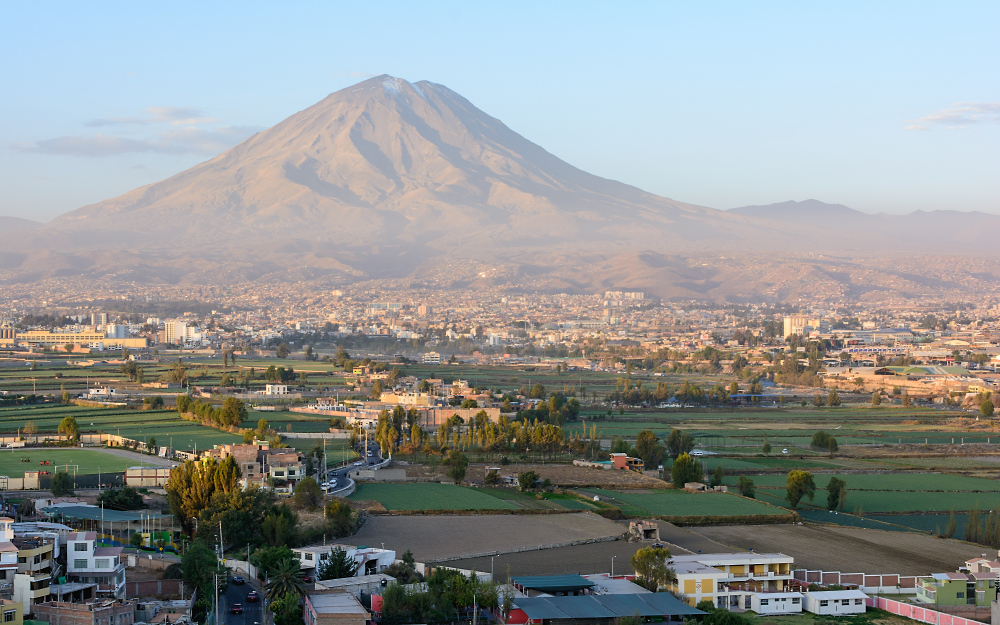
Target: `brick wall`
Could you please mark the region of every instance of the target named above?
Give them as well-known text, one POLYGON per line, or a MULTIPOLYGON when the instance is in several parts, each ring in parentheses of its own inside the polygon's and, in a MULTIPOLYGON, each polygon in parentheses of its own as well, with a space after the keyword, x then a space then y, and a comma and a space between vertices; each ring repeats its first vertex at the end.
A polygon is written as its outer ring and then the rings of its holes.
POLYGON ((131 599, 154 596, 174 595, 181 596, 183 580, 172 580, 125 581, 125 598, 131 599))

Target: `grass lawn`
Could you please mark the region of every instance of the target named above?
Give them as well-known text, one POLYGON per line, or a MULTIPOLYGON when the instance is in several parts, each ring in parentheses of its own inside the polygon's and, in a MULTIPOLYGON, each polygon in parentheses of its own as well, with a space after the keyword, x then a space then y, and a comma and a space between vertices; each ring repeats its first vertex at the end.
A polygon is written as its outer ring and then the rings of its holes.
POLYGON ((388 510, 511 510, 519 507, 514 504, 476 489, 438 483, 394 484, 361 484, 350 498, 356 500, 376 500, 388 510))
POLYGON ((138 466, 141 461, 121 457, 97 450, 74 448, 31 448, 33 449, 6 451, 0 452, 0 475, 11 477, 21 477, 26 470, 44 470, 55 473, 55 467, 60 466, 60 470, 66 470, 59 465, 78 465, 77 474, 97 474, 99 470, 103 472, 121 472, 131 466, 138 466), (41 466, 40 462, 46 460, 51 461, 53 466, 41 466), (25 457, 30 458, 30 462, 20 462, 25 457))

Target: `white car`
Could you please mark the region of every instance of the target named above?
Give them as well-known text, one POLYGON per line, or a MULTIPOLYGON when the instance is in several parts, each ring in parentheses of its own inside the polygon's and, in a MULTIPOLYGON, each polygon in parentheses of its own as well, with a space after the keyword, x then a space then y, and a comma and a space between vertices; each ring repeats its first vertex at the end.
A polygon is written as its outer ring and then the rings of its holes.
POLYGON ((785 448, 783 449, 782 450, 782 454, 788 454, 789 452, 790 451, 786 448, 785 448))

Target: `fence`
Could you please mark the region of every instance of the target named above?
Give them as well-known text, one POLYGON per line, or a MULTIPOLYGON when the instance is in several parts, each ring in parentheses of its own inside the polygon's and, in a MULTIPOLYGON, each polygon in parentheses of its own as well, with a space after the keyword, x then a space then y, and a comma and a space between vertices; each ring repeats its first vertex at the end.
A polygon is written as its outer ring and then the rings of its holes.
POLYGON ((827 571, 798 569, 793 571, 793 578, 805 584, 816 584, 824 586, 834 585, 851 586, 857 586, 865 593, 891 593, 895 594, 910 593, 916 594, 917 585, 916 580, 918 576, 903 576, 896 574, 884 574, 844 573, 837 571, 827 571))
MULTIPOLYGON (((984 625, 982 622, 898 601, 879 597, 870 597, 866 600, 868 606, 884 610, 891 613, 934 625, 984 625)), ((981 608, 987 616, 990 612, 990 608, 981 608)))

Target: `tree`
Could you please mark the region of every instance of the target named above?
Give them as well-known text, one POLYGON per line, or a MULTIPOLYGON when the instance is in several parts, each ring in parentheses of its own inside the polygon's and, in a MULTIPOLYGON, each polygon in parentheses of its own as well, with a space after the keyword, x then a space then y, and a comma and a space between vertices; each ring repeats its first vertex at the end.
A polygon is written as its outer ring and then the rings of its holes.
POLYGON ((37 427, 35 423, 31 421, 27 421, 24 425, 22 429, 24 435, 29 438, 35 435, 37 431, 37 427))
POLYGON ((281 343, 276 350, 276 356, 281 359, 287 358, 290 352, 288 347, 285 343, 281 343))
POLYGON ((831 388, 827 396, 826 404, 830 407, 837 407, 841 405, 841 401, 835 389, 831 388))
POLYGON ((762 453, 765 455, 769 455, 771 451, 771 446, 768 440, 765 437, 764 445, 763 443, 762 449, 762 453))
POLYGON ((750 498, 755 498, 756 489, 753 480, 745 476, 740 476, 740 477, 737 483, 737 488, 742 496, 750 498))
POLYGON ((61 394, 61 402, 65 404, 71 403, 70 402, 70 394, 67 390, 63 390, 61 394))
POLYGON ((908 393, 904 392, 902 396, 902 405, 905 407, 910 407, 912 403, 911 397, 910 397, 908 393))
POLYGON ((220 425, 235 426, 240 425, 247 417, 247 410, 243 401, 233 397, 228 397, 223 401, 222 412, 222 417, 220 420, 220 425))
POLYGON ((674 487, 679 488, 683 488, 685 484, 692 482, 701 482, 703 478, 703 472, 694 459, 688 453, 682 453, 674 462, 671 468, 671 476, 674 487))
POLYGON ((289 593, 278 599, 273 601, 268 608, 274 615, 273 620, 275 625, 303 625, 302 611, 299 599, 297 595, 293 593, 289 593))
POLYGON ((125 486, 121 488, 105 490, 98 496, 97 503, 105 509, 125 511, 142 509, 147 507, 143 500, 142 495, 134 488, 129 486, 125 486))
POLYGON ((154 395, 152 396, 148 396, 143 399, 143 408, 153 410, 162 409, 164 405, 164 401, 161 395, 154 395))
POLYGON ((642 459, 647 469, 655 469, 661 462, 663 458, 665 450, 659 443, 655 434, 650 430, 643 430, 637 436, 635 447, 636 454, 642 459))
POLYGON ((811 447, 817 450, 823 450, 833 452, 838 451, 839 447, 835 437, 827 432, 821 430, 814 434, 811 441, 811 447))
POLYGON ((75 440, 79 434, 79 427, 76 420, 73 416, 67 416, 63 418, 58 427, 58 434, 66 436, 67 440, 75 440))
POLYGON ((293 558, 281 561, 272 573, 266 589, 269 600, 276 601, 290 595, 298 599, 305 592, 306 587, 298 559, 293 558))
POLYGON ((187 585, 197 589, 199 607, 202 612, 211 605, 214 592, 213 576, 216 572, 217 564, 216 556, 210 548, 201 540, 195 540, 186 550, 181 559, 181 566, 182 578, 187 585))
POLYGON ((64 347, 66 352, 71 354, 74 349, 74 344, 72 343, 66 343, 64 347))
POLYGON ((872 394, 871 402, 874 407, 880 406, 882 399, 881 400, 881 394, 877 391, 872 394))
POLYGON ((694 448, 694 442, 692 437, 686 432, 676 429, 672 429, 666 440, 666 447, 671 457, 676 459, 683 454, 686 454, 694 448))
POLYGON ((536 483, 539 481, 539 475, 534 471, 525 471, 518 474, 518 486, 521 491, 525 491, 534 488, 536 483))
POLYGON ((995 409, 993 402, 987 398, 980 403, 980 411, 983 417, 989 418, 993 416, 995 409))
POLYGON ((811 502, 815 495, 815 486, 813 475, 807 471, 799 470, 793 470, 787 475, 786 486, 786 498, 792 508, 796 508, 800 500, 806 496, 811 502))
POLYGON ((356 574, 358 567, 358 563, 352 558, 348 557, 347 552, 341 548, 337 547, 331 551, 328 558, 320 563, 318 570, 318 580, 322 580, 339 579, 348 577, 352 577, 356 574))
POLYGON ((847 490, 845 481, 839 479, 835 476, 831 476, 827 486, 827 506, 828 510, 842 510, 846 500, 847 490))
POLYGON ((305 477, 296 484, 292 496, 292 505, 297 508, 304 509, 315 510, 322 504, 324 496, 322 490, 319 485, 313 477, 305 477))
POLYGON ((723 465, 719 464, 714 472, 710 482, 710 486, 713 487, 721 486, 723 484, 724 476, 723 465))
POLYGON ((544 399, 546 395, 545 389, 543 385, 539 383, 535 383, 537 384, 533 385, 528 395, 529 398, 534 399, 544 399))
POLYGON ((464 479, 469 462, 467 457, 462 453, 452 450, 441 464, 448 466, 448 475, 456 484, 460 484, 464 479))
POLYGON ((813 402, 814 406, 818 407, 822 407, 824 404, 824 400, 822 396, 818 394, 813 397, 813 402))
POLYGON ((260 577, 269 578, 275 575, 277 571, 286 561, 297 560, 290 548, 284 545, 270 546, 261 548, 254 552, 250 560, 260 570, 260 577))
POLYGON ((650 547, 638 550, 630 559, 631 564, 636 573, 639 583, 649 590, 656 592, 658 588, 667 584, 672 576, 672 572, 666 564, 670 557, 669 549, 658 547, 650 547))
POLYGON ((156 449, 156 441, 154 437, 149 437, 146 444, 146 448, 149 453, 155 453, 156 449))
POLYGON ((73 483, 73 478, 65 471, 58 471, 52 478, 50 490, 55 497, 74 496, 73 483))
POLYGON ((479 407, 477 400, 471 399, 466 399, 459 405, 463 409, 474 409, 479 407))

